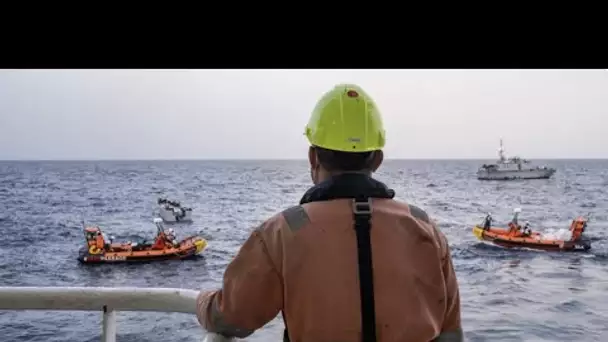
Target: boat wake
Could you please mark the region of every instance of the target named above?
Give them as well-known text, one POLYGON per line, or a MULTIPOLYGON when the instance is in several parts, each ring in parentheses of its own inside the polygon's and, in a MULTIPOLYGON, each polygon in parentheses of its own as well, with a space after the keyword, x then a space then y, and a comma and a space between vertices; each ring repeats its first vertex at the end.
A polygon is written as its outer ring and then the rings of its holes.
POLYGON ((567 241, 571 239, 572 237, 572 233, 573 232, 568 229, 562 228, 558 229, 549 229, 544 232, 541 233, 541 239, 546 240, 556 240, 567 241))

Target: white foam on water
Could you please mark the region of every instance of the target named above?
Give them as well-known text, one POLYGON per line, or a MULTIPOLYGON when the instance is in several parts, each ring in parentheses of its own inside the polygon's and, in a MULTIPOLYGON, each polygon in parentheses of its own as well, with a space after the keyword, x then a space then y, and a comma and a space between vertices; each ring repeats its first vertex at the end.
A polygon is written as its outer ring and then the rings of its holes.
POLYGON ((543 239, 552 240, 570 240, 572 236, 572 234, 570 230, 565 228, 560 228, 562 229, 549 229, 541 234, 541 238, 543 239))

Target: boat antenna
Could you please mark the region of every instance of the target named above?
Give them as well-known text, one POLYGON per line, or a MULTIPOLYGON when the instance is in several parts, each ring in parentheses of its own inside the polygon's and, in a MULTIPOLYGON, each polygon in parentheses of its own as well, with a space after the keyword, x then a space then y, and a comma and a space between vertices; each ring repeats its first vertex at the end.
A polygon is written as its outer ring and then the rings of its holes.
POLYGON ((503 140, 501 136, 500 141, 500 146, 498 151, 499 153, 499 159, 500 161, 504 161, 505 160, 503 144, 503 140))

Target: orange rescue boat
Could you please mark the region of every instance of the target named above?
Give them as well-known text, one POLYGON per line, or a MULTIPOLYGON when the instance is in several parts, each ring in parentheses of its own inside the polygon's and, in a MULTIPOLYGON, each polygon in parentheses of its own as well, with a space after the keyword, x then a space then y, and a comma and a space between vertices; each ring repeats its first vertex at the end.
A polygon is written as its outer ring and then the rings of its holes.
POLYGON ((590 241, 584 238, 583 234, 586 230, 588 219, 583 217, 578 217, 573 220, 570 227, 571 236, 570 239, 552 239, 545 237, 540 232, 532 232, 527 222, 523 228, 517 223, 517 217, 521 210, 516 209, 513 220, 508 224, 508 228, 500 228, 492 226, 492 218, 489 213, 486 217, 482 226, 476 225, 473 229, 473 234, 480 240, 487 241, 499 246, 509 248, 520 247, 549 251, 587 251, 592 248, 590 241))
POLYGON ((207 241, 199 236, 190 236, 180 241, 176 241, 173 231, 165 232, 161 218, 157 218, 153 220, 158 230, 154 243, 148 243, 144 242, 138 243, 127 242, 123 243, 114 243, 106 237, 99 227, 84 227, 84 233, 86 242, 86 246, 79 251, 78 261, 89 264, 125 262, 136 262, 175 259, 185 259, 201 253, 207 247, 207 241))

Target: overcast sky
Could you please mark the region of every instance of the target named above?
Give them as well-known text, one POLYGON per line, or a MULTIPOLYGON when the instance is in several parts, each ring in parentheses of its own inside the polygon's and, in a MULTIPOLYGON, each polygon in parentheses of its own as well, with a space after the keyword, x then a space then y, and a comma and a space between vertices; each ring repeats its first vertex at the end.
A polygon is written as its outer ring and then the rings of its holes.
POLYGON ((373 96, 383 114, 387 132, 387 158, 482 158, 495 159, 499 138, 503 136, 507 153, 532 158, 608 158, 608 72, 604 70, 0 70, 0 159, 160 159, 277 158, 296 159, 305 158, 308 144, 303 134, 310 112, 323 93, 339 83, 357 83, 373 96))

